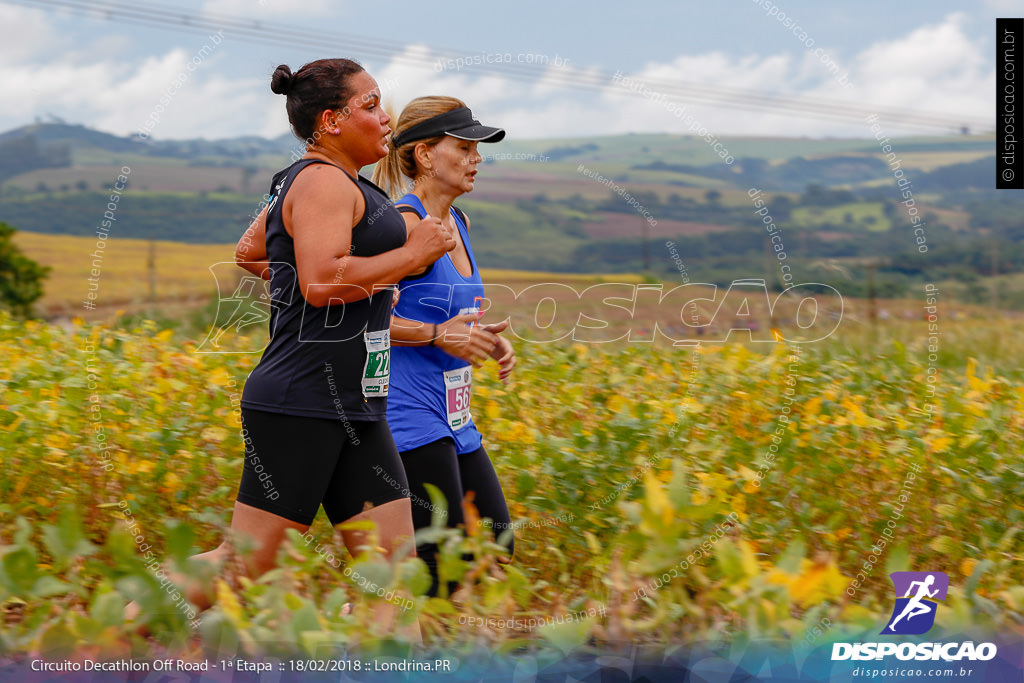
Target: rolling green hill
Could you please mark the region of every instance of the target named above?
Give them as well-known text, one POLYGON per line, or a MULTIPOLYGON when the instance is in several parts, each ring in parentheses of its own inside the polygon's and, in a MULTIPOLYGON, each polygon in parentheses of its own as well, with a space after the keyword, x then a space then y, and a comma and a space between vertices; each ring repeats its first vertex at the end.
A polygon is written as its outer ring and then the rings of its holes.
MULTIPOLYGON (((727 165, 701 138, 673 135, 629 134, 589 139, 509 140, 480 149, 486 156, 474 193, 459 202, 473 217, 474 248, 483 266, 562 272, 641 272, 672 276, 676 267, 666 254, 665 240, 675 240, 691 276, 722 283, 743 277, 762 277, 778 283, 778 264, 765 223, 769 221, 783 241, 787 262, 803 280, 820 280, 848 292, 866 292, 866 269, 871 268, 882 291, 901 292, 923 277, 965 279, 1024 271, 1024 202, 1017 193, 993 191, 992 137, 980 136, 910 138, 893 141, 906 177, 913 179, 915 208, 925 219, 928 244, 946 248, 942 257, 921 261, 909 215, 885 158, 874 139, 726 138, 721 141, 735 161, 727 165), (767 209, 759 215, 750 195, 757 189, 767 209)), ((89 235, 100 225, 112 184, 125 167, 130 169, 128 186, 119 202, 115 236, 211 244, 235 242, 259 205, 273 173, 285 165, 299 143, 288 135, 271 140, 250 137, 230 140, 142 141, 60 123, 46 123, 0 134, 0 149, 8 151, 0 168, 0 218, 20 229, 39 233, 89 235)))

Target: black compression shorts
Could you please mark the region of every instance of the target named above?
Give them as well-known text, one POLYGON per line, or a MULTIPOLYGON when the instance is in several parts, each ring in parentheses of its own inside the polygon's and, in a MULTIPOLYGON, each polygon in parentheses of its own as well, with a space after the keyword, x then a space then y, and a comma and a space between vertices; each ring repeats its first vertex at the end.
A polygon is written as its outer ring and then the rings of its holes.
POLYGON ((245 451, 244 467, 237 498, 240 502, 280 516, 300 524, 311 525, 321 504, 333 526, 361 513, 367 503, 376 506, 408 496, 408 484, 403 466, 386 421, 347 421, 294 416, 242 408, 241 413, 245 451))

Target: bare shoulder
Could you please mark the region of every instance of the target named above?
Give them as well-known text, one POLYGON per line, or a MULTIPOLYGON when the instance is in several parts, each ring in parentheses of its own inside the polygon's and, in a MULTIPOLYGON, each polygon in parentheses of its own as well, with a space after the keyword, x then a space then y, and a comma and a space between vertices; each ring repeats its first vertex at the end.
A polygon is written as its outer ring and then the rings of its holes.
POLYGON ((365 200, 362 193, 356 184, 346 172, 334 165, 318 163, 312 164, 301 170, 295 178, 285 198, 284 210, 286 221, 291 218, 292 211, 300 206, 315 212, 324 212, 322 216, 351 214, 352 226, 358 222, 365 211, 365 200))
POLYGON ((309 165, 298 173, 293 182, 291 189, 301 193, 308 192, 312 194, 326 193, 335 194, 339 192, 346 194, 361 194, 355 184, 346 172, 334 165, 322 163, 317 163, 309 165))
POLYGON ((405 222, 408 231, 410 231, 422 220, 417 213, 413 212, 400 212, 405 222))
POLYGON ((463 210, 460 207, 457 211, 463 220, 467 232, 470 230, 471 222, 467 213, 463 210))

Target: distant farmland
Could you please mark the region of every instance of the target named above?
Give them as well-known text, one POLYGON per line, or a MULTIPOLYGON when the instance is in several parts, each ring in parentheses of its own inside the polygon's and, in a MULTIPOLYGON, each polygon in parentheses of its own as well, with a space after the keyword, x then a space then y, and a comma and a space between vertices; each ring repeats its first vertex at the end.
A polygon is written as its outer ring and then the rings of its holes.
MULTIPOLYGON (((75 315, 89 317, 81 305, 89 290, 88 281, 96 253, 101 256, 98 296, 97 303, 102 306, 139 307, 149 301, 149 241, 108 238, 102 251, 97 251, 97 238, 17 232, 14 238, 15 243, 31 258, 52 268, 43 297, 36 307, 44 315, 75 315)), ((206 301, 216 294, 217 288, 209 268, 214 263, 234 260, 234 245, 198 245, 170 242, 154 242, 156 298, 159 302, 206 301)))
MULTIPOLYGON (((605 212, 597 215, 603 220, 585 222, 583 226, 588 236, 601 239, 624 237, 639 237, 643 232, 646 222, 641 216, 618 213, 605 212)), ((688 236, 701 235, 728 231, 734 229, 729 226, 664 219, 657 219, 655 225, 647 225, 648 235, 653 238, 670 238, 682 235, 688 236)))
MULTIPOLYGON (((671 333, 673 339, 690 338, 713 342, 746 319, 735 313, 744 308, 742 297, 723 288, 695 286, 684 294, 680 291, 659 305, 658 286, 663 295, 684 283, 679 279, 669 279, 659 283, 635 274, 571 274, 485 268, 481 270, 494 311, 488 318, 496 321, 511 314, 514 325, 531 337, 555 339, 563 335, 592 340, 615 337, 599 330, 629 331, 632 339, 650 339, 656 324, 671 333), (701 336, 685 326, 695 321, 708 327, 701 336), (695 305, 681 312, 682 301, 697 298, 695 305), (646 291, 635 294, 637 286, 646 291)), ((193 245, 155 241, 155 301, 150 301, 149 241, 109 238, 103 251, 97 310, 83 309, 96 245, 95 238, 17 233, 14 241, 29 257, 53 268, 37 311, 49 317, 81 317, 88 320, 109 320, 117 311, 158 313, 174 316, 187 309, 207 305, 218 296, 218 279, 221 298, 230 296, 245 273, 234 264, 234 245, 193 245)), ((798 332, 794 322, 804 293, 781 297, 773 318, 765 302, 775 300, 778 295, 770 291, 767 299, 755 292, 749 295, 749 308, 756 328, 752 339, 770 339, 769 325, 777 324, 784 335, 798 332)), ((866 301, 814 294, 817 304, 799 315, 816 315, 815 329, 832 328, 840 315, 845 326, 861 327, 867 320, 866 301)), ((918 319, 918 302, 898 300, 881 303, 898 318, 918 319)))

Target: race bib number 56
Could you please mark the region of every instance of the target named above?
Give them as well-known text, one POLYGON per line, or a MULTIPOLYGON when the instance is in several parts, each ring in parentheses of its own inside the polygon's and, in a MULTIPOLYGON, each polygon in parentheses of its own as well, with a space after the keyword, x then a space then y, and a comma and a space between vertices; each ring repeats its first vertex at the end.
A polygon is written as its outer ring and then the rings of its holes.
POLYGON ((361 383, 364 397, 387 397, 388 393, 390 373, 390 330, 381 330, 374 332, 364 332, 364 339, 366 346, 367 355, 361 383))
POLYGON ((470 401, 472 389, 472 368, 467 366, 456 370, 447 371, 443 373, 445 386, 447 419, 450 426, 454 431, 465 427, 470 422, 470 401))

